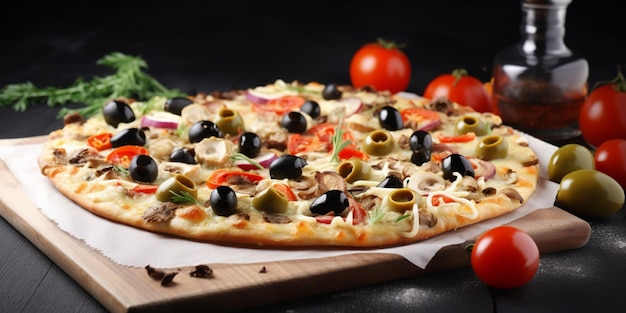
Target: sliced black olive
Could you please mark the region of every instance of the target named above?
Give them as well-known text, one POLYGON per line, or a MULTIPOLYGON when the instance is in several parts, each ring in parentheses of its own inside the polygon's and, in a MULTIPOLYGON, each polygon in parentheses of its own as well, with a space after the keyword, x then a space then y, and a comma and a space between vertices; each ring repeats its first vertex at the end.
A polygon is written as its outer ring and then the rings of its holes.
POLYGON ((411 162, 419 166, 423 165, 422 164, 431 160, 431 150, 426 148, 423 148, 419 150, 414 150, 411 156, 411 162))
POLYGON ((409 146, 412 151, 416 151, 421 150, 425 148, 431 151, 433 144, 432 136, 426 131, 422 130, 415 130, 409 138, 409 146))
POLYGON ((380 124, 383 128, 392 131, 398 130, 403 128, 404 126, 402 117, 399 111, 395 107, 387 105, 383 107, 379 112, 378 116, 380 124))
POLYGON ((389 175, 377 185, 377 187, 386 188, 402 188, 404 187, 403 183, 401 179, 394 175, 389 175))
POLYGON ((308 100, 301 106, 300 111, 301 111, 308 114, 312 118, 316 119, 315 118, 319 117, 321 113, 321 109, 319 104, 315 101, 311 100, 308 100))
POLYGON ((132 158, 128 171, 129 170, 131 176, 135 181, 149 183, 155 181, 158 176, 158 166, 154 159, 147 155, 137 155, 132 158))
POLYGON ((232 188, 224 185, 225 186, 219 186, 211 192, 209 201, 213 210, 217 215, 222 216, 230 216, 236 212, 237 204, 237 198, 236 194, 232 188))
POLYGON ((202 120, 194 123, 189 129, 188 138, 191 143, 196 143, 201 141, 206 138, 215 137, 223 138, 223 133, 219 129, 213 122, 206 120, 202 120))
POLYGON ((113 136, 112 136, 110 140, 111 144, 113 148, 129 145, 144 146, 146 142, 146 136, 143 130, 138 128, 129 128, 120 131, 113 136))
POLYGON ((332 212, 336 215, 340 215, 345 209, 349 207, 349 200, 347 196, 343 191, 339 190, 329 190, 324 193, 315 199, 312 203, 310 207, 310 211, 315 214, 324 215, 332 212))
POLYGON ((282 117, 281 122, 281 126, 286 129, 290 133, 304 133, 307 128, 307 123, 306 119, 303 114, 297 111, 292 111, 287 113, 282 117))
POLYGON ((177 162, 189 164, 196 164, 195 156, 192 150, 184 148, 177 148, 172 151, 169 157, 171 162, 177 162))
POLYGON ((262 141, 260 137, 256 133, 250 132, 244 132, 240 137, 238 143, 238 148, 239 152, 251 158, 253 158, 259 155, 262 147, 262 141))
POLYGON ((193 101, 187 98, 183 97, 175 97, 167 100, 164 105, 164 110, 174 114, 181 115, 182 109, 187 106, 193 103, 193 101))
POLYGON ((329 84, 324 87, 322 94, 323 99, 328 100, 333 100, 340 99, 342 95, 342 92, 338 89, 336 84, 329 84))
POLYGON ((280 156, 271 162, 269 168, 270 175, 272 179, 293 179, 302 176, 302 168, 307 164, 306 160, 300 157, 292 155, 286 154, 280 156))
POLYGON ((109 125, 116 127, 121 123, 127 123, 131 122, 135 120, 135 115, 131 107, 125 102, 117 100, 113 100, 104 105, 103 110, 103 115, 106 122, 109 125))
POLYGON ((463 155, 457 154, 451 154, 442 160, 441 166, 443 173, 443 178, 452 181, 456 181, 456 176, 453 175, 454 172, 460 173, 463 176, 469 176, 474 177, 475 173, 473 168, 470 162, 463 155))

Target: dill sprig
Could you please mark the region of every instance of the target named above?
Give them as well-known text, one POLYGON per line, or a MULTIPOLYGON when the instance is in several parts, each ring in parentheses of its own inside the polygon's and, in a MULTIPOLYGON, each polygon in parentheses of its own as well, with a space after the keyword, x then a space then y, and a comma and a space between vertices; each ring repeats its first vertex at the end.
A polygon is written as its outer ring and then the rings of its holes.
POLYGON ((69 112, 76 112, 86 117, 90 117, 100 112, 103 106, 108 100, 120 97, 128 97, 140 100, 146 100, 158 95, 166 97, 184 96, 184 93, 176 89, 168 89, 151 76, 142 71, 148 67, 146 62, 140 57, 127 55, 119 52, 113 52, 98 60, 95 64, 104 66, 115 70, 113 74, 102 77, 95 77, 90 80, 85 80, 79 77, 69 86, 64 88, 50 87, 40 88, 29 82, 8 85, 0 90, 0 107, 11 107, 17 111, 24 111, 30 106, 40 103, 44 103, 51 107, 59 105, 72 104, 84 104, 84 107, 76 109, 62 108, 58 115, 59 119, 69 112))

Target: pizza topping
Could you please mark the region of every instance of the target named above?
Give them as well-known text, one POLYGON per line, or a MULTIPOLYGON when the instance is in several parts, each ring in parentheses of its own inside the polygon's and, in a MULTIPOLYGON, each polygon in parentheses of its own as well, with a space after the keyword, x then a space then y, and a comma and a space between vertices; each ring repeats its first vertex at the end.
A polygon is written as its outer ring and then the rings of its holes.
POLYGON ((518 202, 523 203, 524 201, 523 197, 522 197, 518 191, 512 188, 508 187, 500 190, 500 191, 497 193, 506 195, 509 199, 520 201, 518 202))
POLYGON ((106 123, 114 127, 118 127, 119 123, 129 123, 135 120, 135 116, 134 112, 128 103, 120 100, 113 100, 104 105, 103 110, 103 115, 106 123))
POLYGON ((63 121, 64 125, 72 124, 76 123, 77 124, 82 124, 86 122, 85 118, 83 116, 76 112, 72 112, 74 113, 70 113, 64 116, 63 121))
POLYGON ((283 224, 292 223, 291 219, 287 216, 283 214, 278 214, 263 212, 263 218, 266 222, 276 224, 283 224))
POLYGON ((152 127, 166 129, 177 129, 180 122, 181 121, 181 117, 172 113, 161 111, 156 111, 142 116, 140 123, 140 127, 152 127))
POLYGON ((253 158, 257 157, 260 153, 262 148, 262 141, 258 134, 251 132, 243 132, 239 138, 237 146, 238 147, 238 151, 248 157, 253 158))
POLYGON ((128 169, 132 178, 138 182, 150 183, 155 181, 158 176, 158 166, 155 160, 151 157, 147 155, 137 155, 132 158, 128 169))
POLYGON ((442 160, 441 165, 443 173, 443 178, 452 181, 456 180, 456 175, 453 173, 459 173, 463 176, 470 176, 474 177, 475 175, 473 167, 466 157, 460 154, 451 154, 442 160))
POLYGON ((337 169, 337 173, 343 177, 349 183, 353 183, 358 180, 366 180, 370 179, 371 173, 371 166, 366 162, 357 158, 353 158, 346 161, 340 163, 337 169))
POLYGON ((195 151, 192 149, 181 147, 182 148, 178 148, 171 150, 169 157, 169 161, 179 163, 192 164, 190 165, 196 164, 195 155, 195 151))
POLYGON ((348 197, 342 190, 328 190, 315 199, 311 204, 310 209, 312 213, 320 215, 324 215, 332 212, 336 215, 340 215, 349 206, 349 202, 348 197))
POLYGON ((190 179, 188 177, 181 174, 178 174, 169 178, 160 184, 156 192, 156 196, 159 201, 166 202, 174 202, 174 196, 184 193, 195 199, 198 193, 196 184, 190 179))
POLYGON ((289 203, 286 194, 278 190, 272 186, 267 188, 263 188, 260 192, 256 193, 252 199, 252 205, 256 210, 268 212, 273 213, 283 213, 287 210, 289 203))
POLYGON ((227 186, 219 186, 211 192, 209 200, 211 208, 213 209, 214 213, 220 216, 229 216, 236 213, 237 205, 238 204, 237 197, 235 191, 231 187, 227 186))
POLYGON ((206 167, 213 168, 223 168, 231 165, 231 160, 230 158, 233 153, 234 144, 230 141, 221 138, 211 137, 210 138, 206 138, 197 143, 195 147, 195 156, 198 162, 199 163, 206 167))
POLYGON ((414 191, 408 188, 399 188, 394 190, 390 192, 387 198, 387 202, 389 210, 401 213, 412 209, 414 205, 418 204, 420 200, 420 195, 414 191))
POLYGON ((278 157, 272 161, 269 167, 269 174, 272 179, 292 179, 300 177, 302 174, 302 168, 307 165, 307 161, 304 159, 298 156, 287 154, 278 157))
POLYGON ((442 175, 426 171, 418 171, 410 176, 408 180, 407 187, 413 190, 422 195, 426 195, 433 191, 440 191, 446 189, 446 182, 442 175))
POLYGON ((385 105, 387 106, 382 107, 378 113, 378 119, 381 126, 385 129, 392 131, 399 130, 404 128, 404 124, 402 116, 398 110, 394 107, 390 105, 385 105))
POLYGON ((170 220, 175 217, 175 211, 181 206, 177 204, 172 202, 164 202, 159 204, 151 206, 144 212, 143 216, 143 220, 147 222, 165 222, 170 220))
POLYGON ((455 125, 454 129, 455 135, 460 135, 469 133, 473 133, 477 136, 482 136, 488 133, 489 129, 487 124, 486 124, 477 116, 473 114, 466 114, 459 117, 455 125))
POLYGON ((113 148, 115 148, 128 145, 143 146, 146 144, 146 136, 145 132, 141 129, 132 127, 134 128, 129 128, 121 130, 115 134, 110 138, 110 142, 113 148))
POLYGON ((388 154, 394 149, 395 143, 393 137, 389 131, 381 129, 370 132, 366 137, 362 147, 364 151, 370 155, 379 156, 383 156, 388 154))
POLYGON ((172 114, 181 115, 183 109, 188 106, 194 103, 191 99, 184 97, 174 97, 172 98, 167 99, 163 107, 165 111, 172 113, 172 114))
POLYGON ((327 84, 324 88, 322 92, 322 95, 323 99, 328 100, 333 100, 340 99, 342 96, 342 92, 341 92, 336 84, 327 84))
POLYGON ((229 108, 225 106, 222 106, 217 113, 214 122, 218 129, 224 134, 228 134, 232 136, 238 135, 245 128, 244 121, 241 115, 236 111, 229 108))
POLYGON ((87 144, 92 147, 99 151, 106 150, 112 148, 111 142, 110 141, 113 135, 112 133, 107 132, 105 133, 101 133, 94 135, 90 136, 87 140, 87 144))
POLYGON ((482 138, 479 142, 476 147, 475 155, 479 158, 487 161, 500 158, 505 158, 508 154, 508 141, 500 135, 491 135, 482 138))

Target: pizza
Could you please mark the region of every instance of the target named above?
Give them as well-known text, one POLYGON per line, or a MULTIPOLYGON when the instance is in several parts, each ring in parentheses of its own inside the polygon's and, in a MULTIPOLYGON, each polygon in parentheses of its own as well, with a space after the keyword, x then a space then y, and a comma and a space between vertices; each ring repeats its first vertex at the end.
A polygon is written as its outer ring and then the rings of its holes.
POLYGON ((223 91, 176 98, 155 97, 144 101, 122 98, 111 99, 96 116, 84 117, 74 113, 64 117, 64 126, 48 135, 38 162, 39 168, 55 188, 82 208, 106 219, 143 230, 204 242, 239 246, 379 248, 413 243, 508 213, 520 207, 536 191, 539 174, 538 160, 523 134, 503 124, 500 117, 491 113, 479 113, 444 98, 428 99, 409 93, 392 94, 366 87, 278 80, 271 83, 241 90, 223 91))

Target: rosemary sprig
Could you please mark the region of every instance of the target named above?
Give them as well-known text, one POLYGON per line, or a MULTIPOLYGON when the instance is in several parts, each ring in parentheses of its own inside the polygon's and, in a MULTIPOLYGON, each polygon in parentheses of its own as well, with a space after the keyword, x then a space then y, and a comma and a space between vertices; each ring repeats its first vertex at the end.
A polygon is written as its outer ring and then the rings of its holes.
POLYGON ((168 191, 172 194, 171 198, 172 202, 177 203, 183 203, 200 204, 199 201, 186 191, 182 191, 178 193, 172 190, 168 191))
POLYGON ((62 108, 58 115, 59 119, 69 112, 76 112, 86 117, 90 117, 98 113, 106 102, 111 99, 121 97, 129 97, 141 100, 146 100, 158 95, 166 97, 184 96, 184 93, 176 89, 169 89, 141 70, 148 67, 146 62, 141 57, 125 55, 119 52, 113 52, 98 60, 96 64, 115 69, 114 73, 108 76, 100 77, 95 77, 90 80, 79 78, 71 85, 65 88, 49 87, 40 88, 29 82, 8 85, 0 90, 0 107, 11 107, 17 111, 24 111, 30 106, 40 103, 44 103, 51 106, 70 104, 84 104, 84 107, 77 109, 62 108))
POLYGON ((333 153, 331 157, 331 162, 335 162, 335 163, 339 162, 338 154, 346 147, 352 143, 350 140, 344 140, 343 137, 344 132, 342 128, 343 117, 341 117, 336 127, 333 135, 331 139, 333 147, 333 153))
POLYGON ((370 224, 374 224, 378 222, 382 219, 386 212, 380 208, 378 207, 377 207, 370 211, 368 211, 368 215, 370 220, 370 224))
POLYGON ((237 160, 243 160, 251 164, 259 169, 264 169, 264 167, 262 166, 256 161, 241 153, 236 152, 238 153, 233 153, 230 157, 231 162, 233 162, 237 160))

